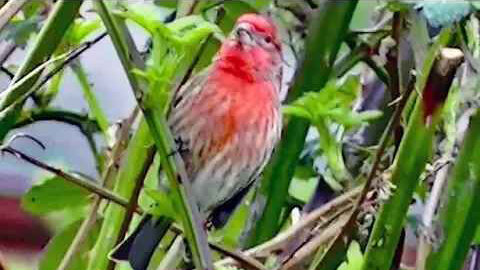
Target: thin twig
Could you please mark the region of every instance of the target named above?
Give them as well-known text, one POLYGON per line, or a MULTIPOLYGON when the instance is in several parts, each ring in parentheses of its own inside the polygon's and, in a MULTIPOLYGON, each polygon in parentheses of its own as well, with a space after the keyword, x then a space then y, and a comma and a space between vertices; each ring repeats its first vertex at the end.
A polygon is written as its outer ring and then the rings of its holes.
MULTIPOLYGON (((247 253, 238 251, 233 251, 226 248, 218 244, 213 242, 209 242, 208 244, 210 248, 230 258, 224 259, 214 264, 217 265, 222 265, 226 264, 233 263, 232 259, 238 262, 242 266, 246 269, 257 270, 261 270, 265 268, 260 262, 251 256, 247 255, 247 253)), ((170 228, 172 232, 178 235, 183 233, 183 229, 174 223, 170 228)))
MULTIPOLYGON (((325 231, 332 230, 330 229, 335 227, 336 231, 344 225, 347 220, 346 217, 348 217, 347 213, 351 213, 353 206, 353 202, 337 210, 333 215, 321 220, 320 224, 314 228, 310 228, 309 234, 298 247, 285 258, 282 259, 282 264, 284 270, 294 267, 299 263, 303 261, 307 257, 313 254, 317 250, 319 246, 327 244, 327 242, 322 242, 318 241, 317 236, 325 231)), ((331 237, 327 238, 330 239, 331 237)))
POLYGON ((69 52, 52 59, 48 60, 44 62, 27 74, 17 81, 10 85, 8 89, 1 93, 0 94, 0 100, 5 99, 3 102, 0 113, 13 108, 17 105, 25 100, 29 96, 38 90, 56 74, 62 70, 65 66, 74 60, 78 57, 84 52, 105 37, 107 33, 103 33, 94 39, 90 41, 86 42, 79 46, 75 49, 69 52), (12 92, 16 91, 32 78, 42 72, 44 68, 50 64, 60 60, 61 59, 65 61, 62 64, 57 66, 46 74, 43 79, 35 83, 29 90, 24 93, 20 94, 18 98, 10 100, 8 99, 12 92))
POLYGON ((0 53, 0 65, 2 65, 6 62, 16 49, 18 46, 15 42, 9 41, 5 46, 3 50, 0 53))
POLYGON ((44 78, 40 81, 39 87, 43 86, 46 82, 47 82, 55 75, 66 66, 69 64, 87 50, 107 36, 107 35, 106 31, 92 40, 85 42, 67 54, 68 55, 64 62, 61 64, 55 67, 52 71, 48 72, 44 78))
POLYGON ((1 71, 8 76, 11 81, 14 77, 14 74, 9 70, 3 66, 0 66, 0 71, 1 71))
MULTIPOLYGON (((340 232, 342 227, 348 220, 348 216, 340 216, 336 222, 327 227, 323 230, 317 234, 313 235, 313 238, 307 242, 305 244, 301 249, 297 250, 287 262, 283 265, 282 270, 295 269, 301 263, 305 261, 305 259, 309 257, 317 251, 319 247, 326 244, 332 239, 340 232)), ((348 209, 351 210, 351 208, 348 209)))
MULTIPOLYGON (((345 210, 352 209, 352 205, 345 205, 353 202, 359 195, 361 191, 360 187, 352 190, 333 199, 321 207, 309 213, 301 220, 283 232, 279 234, 272 239, 260 245, 247 250, 242 253, 246 256, 255 257, 266 257, 279 252, 288 244, 290 240, 296 237, 300 233, 306 230, 316 224, 321 227, 332 222, 338 215, 338 213, 343 213, 345 210), (333 216, 326 217, 326 215, 333 211, 332 215, 333 216), (338 209, 340 211, 334 211, 338 209)), ((216 262, 215 265, 226 265, 235 263, 232 259, 227 258, 216 262)))
MULTIPOLYGON (((61 169, 51 166, 16 149, 12 147, 7 145, 2 147, 0 151, 10 153, 16 157, 25 161, 37 167, 41 168, 58 176, 64 179, 97 195, 105 199, 107 199, 123 207, 128 207, 128 201, 118 196, 112 192, 99 186, 95 184, 90 180, 84 179, 73 175, 66 172, 61 169)), ((135 211, 139 213, 143 212, 139 209, 135 211)))
POLYGON ((99 129, 97 122, 89 117, 88 114, 78 113, 57 108, 48 108, 44 109, 33 109, 28 111, 22 112, 22 114, 15 124, 13 128, 18 128, 26 126, 35 123, 39 121, 55 121, 64 123, 75 126, 83 132, 85 131, 94 132, 98 131, 99 129))
POLYGON ((229 257, 233 259, 239 263, 242 268, 242 269, 255 270, 266 270, 267 268, 265 267, 258 261, 252 257, 248 256, 243 253, 235 251, 232 251, 222 246, 210 242, 209 245, 212 249, 229 257))

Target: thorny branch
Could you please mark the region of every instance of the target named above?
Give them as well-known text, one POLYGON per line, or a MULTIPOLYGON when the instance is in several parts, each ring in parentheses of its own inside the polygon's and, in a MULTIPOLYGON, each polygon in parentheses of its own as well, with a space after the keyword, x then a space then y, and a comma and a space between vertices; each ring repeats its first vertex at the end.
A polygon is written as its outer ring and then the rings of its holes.
MULTIPOLYGON (((16 139, 21 137, 25 137, 30 139, 36 143, 43 149, 46 147, 37 139, 30 135, 24 134, 18 134, 12 137, 8 142, 0 147, 0 153, 9 153, 16 157, 25 161, 35 166, 45 170, 54 174, 68 181, 89 191, 103 198, 114 202, 121 206, 126 207, 128 206, 128 201, 118 196, 112 192, 99 186, 99 185, 92 182, 91 180, 82 178, 78 176, 68 173, 63 170, 49 165, 35 158, 28 155, 17 149, 13 148, 10 144, 16 139)), ((144 212, 140 209, 136 209, 137 214, 144 212)))

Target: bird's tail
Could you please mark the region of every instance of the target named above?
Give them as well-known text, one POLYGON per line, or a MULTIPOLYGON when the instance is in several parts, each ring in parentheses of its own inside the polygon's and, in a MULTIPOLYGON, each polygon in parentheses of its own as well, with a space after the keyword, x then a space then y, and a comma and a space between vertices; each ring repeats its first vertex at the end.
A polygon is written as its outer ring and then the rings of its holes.
POLYGON ((110 254, 110 259, 120 261, 128 261, 134 270, 143 270, 147 269, 150 260, 156 248, 163 237, 166 233, 172 223, 172 219, 165 217, 154 217, 151 215, 146 215, 132 234, 115 248, 110 254))

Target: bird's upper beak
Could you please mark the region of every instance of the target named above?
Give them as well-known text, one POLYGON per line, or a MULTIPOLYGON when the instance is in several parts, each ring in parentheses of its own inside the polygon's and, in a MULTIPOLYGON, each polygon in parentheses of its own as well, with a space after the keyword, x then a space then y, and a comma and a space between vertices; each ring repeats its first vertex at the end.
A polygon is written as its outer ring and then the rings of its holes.
POLYGON ((242 45, 253 45, 254 41, 251 31, 251 25, 247 23, 239 23, 235 28, 235 32, 234 32, 236 37, 242 45))

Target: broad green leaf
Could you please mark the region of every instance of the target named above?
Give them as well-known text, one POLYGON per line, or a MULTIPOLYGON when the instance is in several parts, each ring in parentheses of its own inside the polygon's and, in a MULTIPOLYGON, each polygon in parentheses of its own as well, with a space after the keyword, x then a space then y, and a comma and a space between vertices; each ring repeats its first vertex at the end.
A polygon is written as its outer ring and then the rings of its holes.
POLYGON ((32 187, 22 198, 22 207, 29 212, 40 215, 73 207, 77 207, 88 203, 88 197, 89 193, 83 189, 58 177, 53 177, 43 181, 39 184, 32 187))
MULTIPOLYGON (((46 252, 42 256, 38 270, 56 270, 64 257, 83 221, 83 219, 73 222, 52 238, 46 247, 46 252)), ((68 270, 84 270, 87 266, 87 259, 89 250, 92 248, 99 233, 99 223, 98 221, 88 235, 79 253, 74 258, 68 270)))
POLYGON ((315 190, 315 188, 318 182, 318 178, 316 177, 309 178, 308 180, 301 179, 294 177, 289 187, 289 194, 293 197, 301 201, 306 203, 309 201, 315 190))
POLYGON ((338 268, 338 270, 359 270, 362 268, 363 260, 363 255, 362 255, 359 243, 355 241, 352 241, 347 251, 347 261, 343 262, 338 268))
POLYGON ((171 197, 167 192, 163 192, 157 189, 145 189, 145 194, 153 200, 154 202, 148 210, 151 213, 157 216, 166 216, 171 218, 175 220, 179 220, 178 212, 175 208, 171 197))

